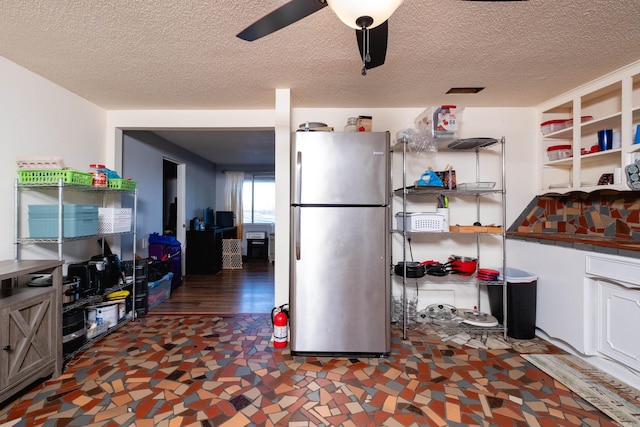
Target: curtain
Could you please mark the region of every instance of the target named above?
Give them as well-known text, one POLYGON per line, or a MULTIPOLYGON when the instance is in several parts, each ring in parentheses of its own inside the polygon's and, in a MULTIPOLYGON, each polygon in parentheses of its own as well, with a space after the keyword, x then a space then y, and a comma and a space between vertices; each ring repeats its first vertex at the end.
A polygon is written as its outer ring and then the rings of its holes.
POLYGON ((242 193, 244 178, 244 172, 235 172, 227 171, 225 174, 225 196, 224 209, 227 211, 232 211, 234 215, 238 239, 243 235, 243 214, 242 193))

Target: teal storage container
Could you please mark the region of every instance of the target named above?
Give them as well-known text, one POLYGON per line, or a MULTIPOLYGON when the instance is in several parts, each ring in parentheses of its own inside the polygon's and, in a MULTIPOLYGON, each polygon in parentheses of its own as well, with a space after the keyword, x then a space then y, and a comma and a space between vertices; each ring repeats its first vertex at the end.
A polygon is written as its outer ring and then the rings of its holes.
MULTIPOLYGON (((67 238, 87 236, 98 234, 98 205, 65 204, 63 207, 63 237, 67 238)), ((58 238, 58 204, 44 204, 42 205, 29 205, 28 210, 29 234, 30 238, 58 238)))

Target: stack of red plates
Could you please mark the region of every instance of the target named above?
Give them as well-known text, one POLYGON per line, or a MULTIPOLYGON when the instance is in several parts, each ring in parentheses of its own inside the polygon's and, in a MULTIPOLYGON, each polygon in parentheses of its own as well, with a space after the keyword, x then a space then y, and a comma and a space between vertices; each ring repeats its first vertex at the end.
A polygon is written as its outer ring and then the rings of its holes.
POLYGON ((490 269, 484 268, 479 268, 478 272, 476 277, 480 280, 487 281, 497 281, 500 274, 501 273, 497 270, 490 269))

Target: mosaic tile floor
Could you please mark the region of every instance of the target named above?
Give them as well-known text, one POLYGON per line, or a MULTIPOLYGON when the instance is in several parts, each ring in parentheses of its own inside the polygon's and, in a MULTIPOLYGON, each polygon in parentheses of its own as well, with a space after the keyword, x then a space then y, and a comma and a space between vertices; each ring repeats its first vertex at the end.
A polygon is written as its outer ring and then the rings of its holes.
POLYGON ((393 327, 392 352, 387 359, 313 357, 292 357, 287 349, 274 349, 270 342, 271 330, 267 314, 228 317, 148 315, 118 330, 69 363, 61 377, 44 382, 0 410, 0 426, 191 426, 354 426, 612 426, 617 425, 604 414, 522 358, 516 350, 474 348, 443 340, 436 334, 425 330, 410 329, 407 340, 402 340, 399 328, 393 327))

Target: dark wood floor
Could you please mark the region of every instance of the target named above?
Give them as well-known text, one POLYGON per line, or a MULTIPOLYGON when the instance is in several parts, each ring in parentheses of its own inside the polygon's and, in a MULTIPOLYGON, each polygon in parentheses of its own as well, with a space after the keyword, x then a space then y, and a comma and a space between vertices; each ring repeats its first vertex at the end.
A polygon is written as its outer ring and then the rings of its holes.
POLYGON ((169 299, 150 310, 151 314, 234 314, 243 313, 270 313, 274 305, 274 269, 273 264, 263 260, 248 259, 244 261, 242 269, 235 270, 225 269, 214 275, 190 275, 185 277, 181 286, 173 290, 169 299))

